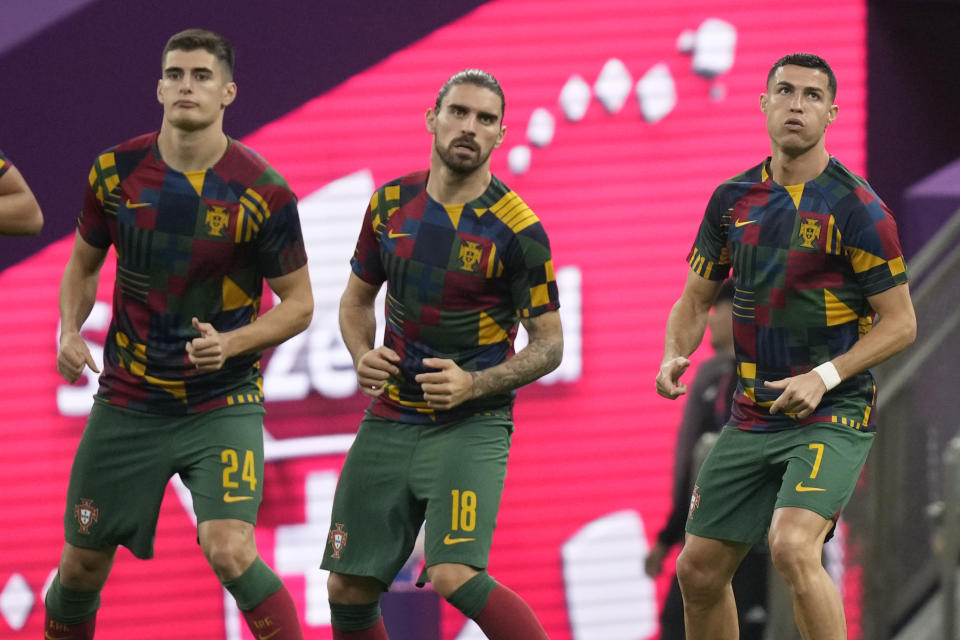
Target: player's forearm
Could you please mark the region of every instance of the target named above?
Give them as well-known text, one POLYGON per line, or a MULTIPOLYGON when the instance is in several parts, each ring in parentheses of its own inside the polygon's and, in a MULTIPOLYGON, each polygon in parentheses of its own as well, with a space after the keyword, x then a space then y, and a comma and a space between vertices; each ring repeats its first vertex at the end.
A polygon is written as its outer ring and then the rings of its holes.
POLYGON ((59 301, 61 324, 61 335, 79 332, 83 324, 89 315, 95 303, 100 271, 90 273, 80 268, 72 259, 66 267, 61 283, 59 301))
POLYGON ((12 167, 0 177, 0 234, 11 235, 35 235, 39 233, 42 227, 43 221, 41 210, 31 190, 16 167, 12 167))
POLYGON ((37 202, 30 192, 19 192, 0 196, 0 233, 7 235, 36 235, 40 233, 43 223, 42 212, 37 202))
POLYGON ((493 367, 472 373, 474 389, 473 397, 479 397, 516 389, 532 382, 553 370, 561 363, 563 351, 563 340, 562 335, 536 338, 532 335, 529 343, 513 357, 506 361, 493 367))
POLYGON ((282 300, 269 311, 252 323, 224 334, 228 342, 227 353, 231 356, 260 352, 267 348, 275 346, 304 331, 310 324, 313 312, 313 300, 296 297, 289 297, 282 300))
POLYGON ((342 299, 339 308, 339 322, 342 339, 350 354, 355 366, 360 357, 372 349, 375 341, 376 329, 376 317, 373 303, 368 304, 342 299))
POLYGON ((860 339, 845 353, 838 356, 831 361, 839 374, 841 380, 845 380, 886 360, 907 347, 914 341, 916 334, 915 320, 912 315, 904 314, 895 316, 881 317, 870 331, 860 339))
POLYGON ((682 296, 673 306, 668 317, 663 358, 662 363, 677 357, 688 357, 696 350, 703 338, 709 313, 710 303, 698 304, 693 300, 682 296))

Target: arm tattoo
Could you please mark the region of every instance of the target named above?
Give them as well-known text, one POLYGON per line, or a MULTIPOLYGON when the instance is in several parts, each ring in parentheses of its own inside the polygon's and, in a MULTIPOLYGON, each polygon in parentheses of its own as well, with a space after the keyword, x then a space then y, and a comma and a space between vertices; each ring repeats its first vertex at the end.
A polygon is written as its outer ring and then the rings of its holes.
POLYGON ((560 364, 563 351, 563 338, 535 339, 531 336, 529 344, 512 358, 494 367, 480 371, 472 372, 474 387, 474 397, 489 395, 518 388, 532 382, 553 370, 560 364))

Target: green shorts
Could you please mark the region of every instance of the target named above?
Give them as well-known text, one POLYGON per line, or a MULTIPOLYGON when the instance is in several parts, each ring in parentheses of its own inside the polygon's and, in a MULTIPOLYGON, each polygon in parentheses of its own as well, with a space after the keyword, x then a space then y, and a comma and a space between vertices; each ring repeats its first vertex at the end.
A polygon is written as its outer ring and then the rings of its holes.
POLYGON ((872 444, 875 435, 834 423, 816 423, 794 429, 769 433, 749 432, 726 426, 699 472, 691 500, 685 531, 698 536, 755 545, 765 542, 774 510, 783 507, 798 507, 812 511, 827 519, 835 519, 852 494, 872 444))
POLYGON ((335 493, 331 523, 321 567, 337 573, 375 577, 388 587, 408 558, 424 521, 426 567, 441 563, 460 563, 480 569, 486 568, 506 472, 513 422, 502 416, 475 416, 454 424, 441 426, 405 424, 366 414, 344 464, 335 493))
POLYGON ((262 428, 264 411, 261 405, 231 406, 185 416, 164 416, 125 409, 96 401, 76 452, 70 477, 64 521, 66 542, 79 547, 97 549, 117 545, 127 546, 138 559, 151 558, 160 505, 170 478, 178 473, 192 495, 197 521, 228 518, 254 523, 262 496, 262 482, 264 466, 262 428))

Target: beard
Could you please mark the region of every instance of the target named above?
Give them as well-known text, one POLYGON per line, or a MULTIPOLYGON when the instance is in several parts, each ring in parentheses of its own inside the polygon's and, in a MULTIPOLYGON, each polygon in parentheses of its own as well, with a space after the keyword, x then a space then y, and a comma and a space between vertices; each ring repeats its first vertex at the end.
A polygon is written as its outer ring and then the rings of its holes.
POLYGON ((449 170, 454 173, 463 176, 471 174, 486 163, 492 152, 492 148, 484 154, 482 148, 471 139, 468 140, 472 147, 476 147, 476 156, 464 157, 456 153, 454 149, 455 145, 467 141, 467 138, 459 138, 454 140, 445 148, 441 147, 435 137, 434 147, 439 157, 449 170))

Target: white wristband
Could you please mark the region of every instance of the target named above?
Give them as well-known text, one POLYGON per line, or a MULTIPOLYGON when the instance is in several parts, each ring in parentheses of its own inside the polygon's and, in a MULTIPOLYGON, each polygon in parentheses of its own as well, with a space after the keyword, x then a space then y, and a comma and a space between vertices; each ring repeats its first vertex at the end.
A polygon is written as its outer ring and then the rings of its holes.
POLYGON ((819 365, 812 370, 820 376, 825 386, 827 391, 829 391, 841 383, 841 378, 832 361, 828 361, 819 365))

